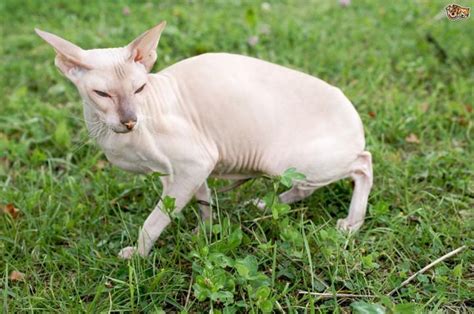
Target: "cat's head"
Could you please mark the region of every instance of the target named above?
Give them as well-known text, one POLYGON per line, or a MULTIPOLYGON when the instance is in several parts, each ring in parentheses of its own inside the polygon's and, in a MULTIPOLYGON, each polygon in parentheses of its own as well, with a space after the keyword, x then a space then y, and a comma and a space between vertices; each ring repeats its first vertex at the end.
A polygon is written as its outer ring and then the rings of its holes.
POLYGON ((163 21, 134 40, 126 46, 119 48, 97 49, 85 50, 68 41, 50 33, 35 28, 36 33, 55 49, 56 53, 55 64, 64 75, 75 84, 88 110, 93 112, 108 128, 117 133, 126 133, 133 130, 138 125, 137 106, 147 90, 148 73, 154 65, 157 57, 156 50, 160 36, 167 23, 163 21))

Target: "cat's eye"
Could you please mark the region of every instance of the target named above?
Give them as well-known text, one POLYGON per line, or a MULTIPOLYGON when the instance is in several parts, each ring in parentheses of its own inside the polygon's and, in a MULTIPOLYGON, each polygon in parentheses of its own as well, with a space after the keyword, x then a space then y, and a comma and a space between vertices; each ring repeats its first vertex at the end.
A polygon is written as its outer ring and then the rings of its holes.
POLYGON ((141 93, 139 92, 143 91, 144 87, 145 87, 146 83, 144 84, 134 92, 136 93, 134 94, 141 93))
POLYGON ((97 90, 93 90, 96 94, 102 97, 104 97, 111 98, 111 97, 108 93, 101 91, 97 90))

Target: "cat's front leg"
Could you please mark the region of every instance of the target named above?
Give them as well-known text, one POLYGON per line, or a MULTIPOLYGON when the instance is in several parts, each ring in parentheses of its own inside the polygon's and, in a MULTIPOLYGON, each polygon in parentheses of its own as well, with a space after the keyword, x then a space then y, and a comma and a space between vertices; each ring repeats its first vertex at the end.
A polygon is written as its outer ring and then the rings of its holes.
MULTIPOLYGON (((126 259, 137 253, 143 256, 147 256, 156 240, 171 221, 169 215, 165 212, 162 200, 160 200, 158 204, 147 218, 140 232, 137 247, 126 247, 119 252, 119 257, 126 259)), ((198 190, 202 186, 210 172, 193 173, 191 172, 184 172, 180 175, 177 175, 172 178, 168 177, 162 177, 163 189, 162 199, 167 196, 175 198, 175 207, 174 212, 180 212, 198 190)))
POLYGON ((120 258, 126 259, 130 259, 134 254, 138 252, 142 256, 147 256, 152 247, 154 243, 158 238, 161 233, 171 221, 169 215, 163 211, 163 204, 161 199, 158 204, 147 218, 140 232, 138 242, 138 247, 132 246, 126 247, 121 250, 118 254, 120 258))

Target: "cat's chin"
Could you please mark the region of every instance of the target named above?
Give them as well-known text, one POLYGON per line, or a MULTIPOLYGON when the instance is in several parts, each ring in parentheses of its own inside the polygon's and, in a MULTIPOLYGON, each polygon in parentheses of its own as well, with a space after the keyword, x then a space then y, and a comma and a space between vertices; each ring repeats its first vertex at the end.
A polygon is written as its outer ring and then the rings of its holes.
POLYGON ((132 132, 135 129, 128 130, 130 129, 123 128, 125 129, 117 128, 111 128, 112 131, 117 134, 124 134, 132 132))

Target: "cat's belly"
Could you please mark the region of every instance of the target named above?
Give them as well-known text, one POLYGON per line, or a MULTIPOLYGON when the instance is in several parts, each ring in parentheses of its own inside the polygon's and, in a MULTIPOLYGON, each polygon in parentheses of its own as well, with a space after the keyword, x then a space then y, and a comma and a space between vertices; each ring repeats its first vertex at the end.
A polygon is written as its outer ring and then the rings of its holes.
POLYGON ((240 180, 252 178, 260 176, 257 174, 244 174, 232 173, 226 174, 214 173, 215 172, 211 173, 211 177, 220 179, 235 180, 240 180))
POLYGON ((256 177, 261 175, 265 172, 258 168, 256 164, 241 162, 246 158, 230 158, 230 160, 222 160, 216 164, 210 176, 217 178, 233 180, 238 180, 256 177))

